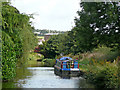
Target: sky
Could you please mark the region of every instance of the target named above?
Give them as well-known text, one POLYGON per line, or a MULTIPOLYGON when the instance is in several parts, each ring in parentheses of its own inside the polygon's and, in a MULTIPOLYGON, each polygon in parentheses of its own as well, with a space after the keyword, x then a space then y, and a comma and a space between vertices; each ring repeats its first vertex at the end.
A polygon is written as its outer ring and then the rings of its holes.
POLYGON ((76 11, 80 10, 80 4, 79 6, 80 0, 12 0, 11 3, 13 6, 17 8, 20 12, 20 13, 33 14, 34 14, 34 19, 31 19, 32 23, 33 21, 32 25, 36 28, 34 29, 44 29, 55 30, 66 31, 71 30, 74 25, 74 19, 77 15, 76 11))

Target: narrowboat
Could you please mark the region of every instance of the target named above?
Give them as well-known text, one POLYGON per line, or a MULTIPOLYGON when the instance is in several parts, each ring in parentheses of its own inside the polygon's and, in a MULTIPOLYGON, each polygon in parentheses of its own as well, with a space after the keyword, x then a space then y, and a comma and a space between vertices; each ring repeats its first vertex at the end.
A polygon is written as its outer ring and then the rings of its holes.
POLYGON ((72 58, 68 57, 63 57, 59 59, 56 59, 56 62, 54 66, 54 74, 55 74, 61 77, 79 77, 80 75, 80 71, 79 67, 78 60, 73 60, 72 58))

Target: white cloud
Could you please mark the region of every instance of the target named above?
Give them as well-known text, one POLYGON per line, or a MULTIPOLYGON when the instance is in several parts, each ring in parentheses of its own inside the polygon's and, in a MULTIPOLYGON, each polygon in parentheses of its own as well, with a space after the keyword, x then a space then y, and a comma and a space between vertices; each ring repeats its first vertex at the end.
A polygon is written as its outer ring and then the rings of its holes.
POLYGON ((54 8, 55 8, 55 7, 57 4, 59 0, 47 0, 47 4, 45 1, 44 3, 41 7, 40 5, 40 8, 43 12, 48 13, 54 8))
POLYGON ((13 0, 12 3, 13 7, 14 5, 21 13, 25 12, 23 13, 30 14, 35 13, 34 17, 36 18, 33 20, 32 20, 34 24, 35 28, 41 29, 45 29, 60 30, 69 30, 71 29, 74 22, 74 17, 78 15, 76 13, 79 8, 79 2, 81 1, 77 0, 13 0))

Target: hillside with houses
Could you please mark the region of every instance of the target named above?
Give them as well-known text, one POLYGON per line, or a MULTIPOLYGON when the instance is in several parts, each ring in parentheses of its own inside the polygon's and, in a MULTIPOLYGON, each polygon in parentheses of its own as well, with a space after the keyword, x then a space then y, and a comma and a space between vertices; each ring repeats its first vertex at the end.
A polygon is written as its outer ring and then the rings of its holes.
POLYGON ((42 29, 44 30, 42 30, 38 29, 34 31, 34 34, 37 36, 38 40, 38 45, 41 45, 43 43, 41 42, 47 41, 50 37, 51 36, 60 34, 64 34, 66 32, 64 31, 51 30, 42 29))

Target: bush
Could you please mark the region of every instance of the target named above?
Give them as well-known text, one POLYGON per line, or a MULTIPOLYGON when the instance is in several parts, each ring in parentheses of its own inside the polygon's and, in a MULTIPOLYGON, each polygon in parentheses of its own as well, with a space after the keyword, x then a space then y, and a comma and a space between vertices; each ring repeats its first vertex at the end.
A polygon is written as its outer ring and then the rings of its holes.
POLYGON ((86 75, 86 79, 90 82, 94 84, 97 88, 118 88, 120 84, 119 85, 118 72, 118 68, 116 64, 115 66, 112 62, 112 64, 107 64, 103 66, 99 65, 97 65, 89 66, 88 71, 85 75, 86 75))
POLYGON ((84 58, 84 59, 79 61, 79 66, 82 71, 87 71, 88 66, 90 61, 88 58, 84 58))
POLYGON ((12 79, 15 75, 16 61, 16 54, 14 48, 14 44, 9 36, 9 35, 4 32, 2 32, 2 41, 3 39, 2 44, 2 80, 4 80, 4 81, 12 79))

